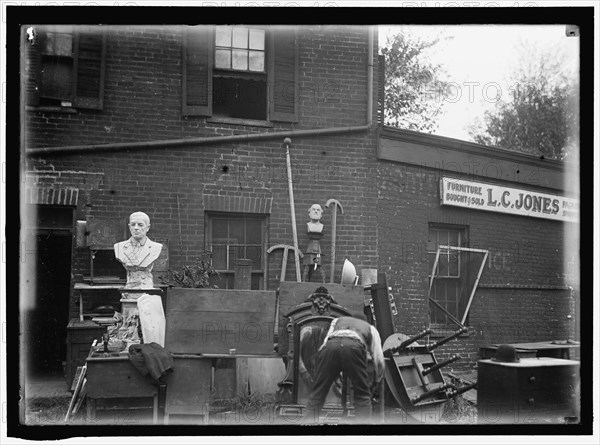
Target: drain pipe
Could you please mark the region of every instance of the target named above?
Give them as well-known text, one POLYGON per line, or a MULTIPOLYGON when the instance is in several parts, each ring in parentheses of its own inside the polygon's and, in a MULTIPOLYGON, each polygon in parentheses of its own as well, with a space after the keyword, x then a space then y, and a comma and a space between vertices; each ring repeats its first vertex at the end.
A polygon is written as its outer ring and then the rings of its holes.
POLYGON ((367 126, 372 126, 373 104, 373 59, 374 53, 373 49, 374 39, 374 33, 373 26, 368 26, 368 46, 367 69, 367 126))
POLYGON ((51 147, 35 148, 30 148, 25 151, 27 156, 62 154, 82 152, 104 152, 125 150, 150 149, 157 149, 196 145, 213 145, 234 142, 242 143, 251 141, 315 136, 368 131, 372 128, 373 100, 373 54, 374 34, 373 27, 369 26, 368 30, 367 73, 367 116, 366 125, 342 127, 334 127, 318 129, 277 131, 273 132, 223 136, 178 139, 155 141, 129 142, 51 147))

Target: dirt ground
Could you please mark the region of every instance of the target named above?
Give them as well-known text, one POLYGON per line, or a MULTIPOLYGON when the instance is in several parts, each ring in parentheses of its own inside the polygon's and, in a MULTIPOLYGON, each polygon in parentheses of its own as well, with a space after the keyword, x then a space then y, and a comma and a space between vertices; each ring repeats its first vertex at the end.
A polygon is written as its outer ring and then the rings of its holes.
MULTIPOLYGON (((249 425, 253 424, 270 425, 301 425, 301 415, 297 412, 284 412, 275 404, 264 403, 260 406, 256 404, 241 404, 237 406, 219 407, 210 413, 207 419, 196 416, 172 416, 169 424, 249 425)), ((437 407, 409 414, 394 406, 385 406, 383 415, 375 413, 373 423, 382 424, 473 424, 477 423, 476 407, 458 398, 437 407)), ((87 408, 87 401, 84 401, 76 413, 71 416, 68 423, 74 425, 143 425, 152 424, 152 409, 125 410, 115 409, 97 410, 93 415, 87 408)), ((70 399, 67 395, 41 398, 27 399, 24 409, 26 425, 64 425, 70 399)), ((320 419, 320 423, 332 425, 347 423, 352 423, 352 415, 344 417, 339 411, 328 410, 327 414, 320 419)))

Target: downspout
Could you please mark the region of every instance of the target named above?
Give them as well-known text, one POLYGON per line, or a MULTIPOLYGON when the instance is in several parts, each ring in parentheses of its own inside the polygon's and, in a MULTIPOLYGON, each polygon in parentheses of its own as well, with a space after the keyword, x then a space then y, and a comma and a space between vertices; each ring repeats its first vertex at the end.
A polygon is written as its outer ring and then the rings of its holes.
POLYGON ((234 142, 248 142, 252 141, 310 136, 331 135, 336 134, 368 131, 372 128, 373 100, 373 51, 374 35, 373 26, 368 26, 367 83, 367 116, 366 125, 303 130, 291 130, 263 133, 210 137, 177 139, 158 141, 126 142, 103 144, 79 145, 56 147, 32 148, 26 150, 26 155, 31 156, 47 154, 57 154, 83 152, 101 152, 144 149, 157 149, 195 145, 211 145, 234 142))
POLYGON ((374 33, 373 26, 368 26, 368 46, 367 69, 367 126, 371 127, 372 123, 373 107, 373 57, 374 53, 373 49, 374 37, 374 33))

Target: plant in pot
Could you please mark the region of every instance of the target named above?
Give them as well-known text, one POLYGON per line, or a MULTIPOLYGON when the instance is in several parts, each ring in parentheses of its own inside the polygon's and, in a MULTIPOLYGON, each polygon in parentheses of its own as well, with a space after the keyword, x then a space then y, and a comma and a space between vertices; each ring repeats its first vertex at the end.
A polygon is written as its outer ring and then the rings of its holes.
POLYGON ((212 252, 206 251, 196 258, 193 264, 189 265, 184 265, 180 271, 176 271, 169 269, 165 275, 159 277, 162 283, 170 287, 193 288, 207 288, 218 289, 219 287, 214 281, 220 281, 220 274, 212 267, 212 252))

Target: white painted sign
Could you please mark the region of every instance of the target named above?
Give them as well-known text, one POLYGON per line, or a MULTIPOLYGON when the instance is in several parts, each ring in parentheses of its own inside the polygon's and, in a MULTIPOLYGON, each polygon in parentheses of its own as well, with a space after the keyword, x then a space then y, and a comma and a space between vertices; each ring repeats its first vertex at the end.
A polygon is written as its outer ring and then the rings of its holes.
POLYGON ((440 182, 440 196, 442 205, 446 205, 525 216, 572 222, 579 222, 580 200, 564 197, 559 195, 549 194, 485 183, 443 177, 440 182))

